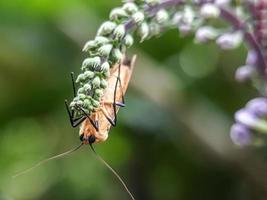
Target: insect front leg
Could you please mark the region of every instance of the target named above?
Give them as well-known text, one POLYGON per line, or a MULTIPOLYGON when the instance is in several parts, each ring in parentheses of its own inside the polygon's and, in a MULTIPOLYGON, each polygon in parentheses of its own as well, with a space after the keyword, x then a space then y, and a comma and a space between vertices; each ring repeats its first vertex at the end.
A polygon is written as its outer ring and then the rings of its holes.
POLYGON ((71 124, 71 126, 75 128, 76 127, 83 122, 86 118, 86 116, 82 116, 77 118, 74 118, 74 111, 72 110, 70 110, 68 103, 67 99, 66 101, 65 99, 65 104, 66 108, 71 124))

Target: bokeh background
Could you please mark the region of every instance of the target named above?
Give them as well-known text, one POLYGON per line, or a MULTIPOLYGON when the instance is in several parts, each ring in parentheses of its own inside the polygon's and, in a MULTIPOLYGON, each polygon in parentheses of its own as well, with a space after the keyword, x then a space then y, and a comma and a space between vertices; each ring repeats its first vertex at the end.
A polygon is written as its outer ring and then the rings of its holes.
MULTIPOLYGON (((246 56, 245 45, 234 51, 225 52, 218 49, 214 44, 201 45, 193 43, 193 37, 182 38, 176 29, 163 35, 140 44, 136 42, 134 47, 128 52, 129 56, 137 54, 138 56, 132 80, 126 96, 127 107, 119 112, 118 126, 111 130, 109 139, 105 143, 96 145, 96 151, 113 166, 124 179, 137 199, 160 200, 248 200, 267 199, 267 176, 266 149, 240 148, 234 146, 229 139, 229 129, 233 120, 233 113, 245 104, 247 100, 258 95, 250 85, 236 83, 234 79, 234 70, 243 63, 246 56)), ((87 56, 80 51, 86 41, 93 38, 101 22, 108 18, 108 14, 111 9, 122 4, 119 0, 67 0, 0 0, 0 180, 0 200, 74 200, 130 199, 121 185, 110 172, 94 158, 89 147, 85 147, 66 158, 48 163, 16 179, 10 178, 16 173, 43 159, 69 149, 79 143, 78 130, 70 126, 64 104, 64 98, 72 99, 70 72, 79 73, 81 62, 87 56)))

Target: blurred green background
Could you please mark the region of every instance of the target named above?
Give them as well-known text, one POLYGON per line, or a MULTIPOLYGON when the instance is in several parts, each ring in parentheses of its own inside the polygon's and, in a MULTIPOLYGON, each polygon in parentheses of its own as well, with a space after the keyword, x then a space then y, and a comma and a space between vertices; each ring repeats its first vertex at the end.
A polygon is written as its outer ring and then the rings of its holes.
MULTIPOLYGON (((266 150, 262 148, 258 150, 249 148, 239 149, 231 143, 228 132, 232 122, 234 112, 243 106, 248 99, 258 94, 248 85, 235 82, 234 77, 235 68, 243 64, 246 54, 245 46, 233 51, 227 52, 219 50, 214 44, 200 45, 194 44, 192 37, 182 38, 177 30, 169 31, 160 38, 155 38, 140 44, 136 42, 135 46, 128 52, 129 56, 137 54, 138 56, 132 80, 126 96, 127 107, 119 112, 118 126, 112 129, 108 141, 95 146, 98 153, 112 165, 124 179, 137 200, 149 199, 184 200, 245 200, 266 199, 267 189, 267 175, 266 150)), ((121 185, 109 171, 96 160, 87 146, 66 158, 48 163, 16 179, 10 178, 16 173, 43 159, 69 149, 79 143, 78 129, 71 128, 64 105, 64 98, 72 99, 70 72, 79 73, 81 62, 87 56, 80 51, 86 41, 93 38, 101 22, 108 18, 108 14, 111 9, 122 4, 119 0, 68 0, 0 0, 0 181, 0 200, 41 200, 52 199, 77 200, 129 199, 121 185)))

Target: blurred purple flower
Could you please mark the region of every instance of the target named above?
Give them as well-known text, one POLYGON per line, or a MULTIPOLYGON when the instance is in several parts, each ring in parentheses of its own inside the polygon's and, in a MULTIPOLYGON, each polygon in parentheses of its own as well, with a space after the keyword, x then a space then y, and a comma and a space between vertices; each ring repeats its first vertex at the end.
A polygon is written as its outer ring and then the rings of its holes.
POLYGON ((241 124, 233 124, 230 131, 230 136, 233 142, 237 145, 241 146, 245 146, 251 144, 252 139, 252 135, 249 129, 245 126, 241 124))
POLYGON ((260 98, 256 98, 249 101, 246 105, 246 109, 250 111, 249 112, 254 114, 255 115, 259 117, 266 117, 267 115, 267 99, 262 97, 258 97, 260 98))
POLYGON ((254 71, 254 68, 252 66, 248 65, 246 65, 239 67, 236 71, 235 75, 235 79, 238 81, 242 82, 246 81, 250 79, 254 71))
POLYGON ((235 118, 236 122, 244 125, 251 128, 252 128, 253 126, 254 128, 257 123, 257 119, 258 119, 254 114, 254 113, 247 109, 244 109, 244 108, 240 110, 235 113, 235 118))
POLYGON ((258 56, 256 52, 254 51, 256 50, 250 50, 248 53, 246 61, 246 64, 250 66, 256 66, 258 63, 258 56))

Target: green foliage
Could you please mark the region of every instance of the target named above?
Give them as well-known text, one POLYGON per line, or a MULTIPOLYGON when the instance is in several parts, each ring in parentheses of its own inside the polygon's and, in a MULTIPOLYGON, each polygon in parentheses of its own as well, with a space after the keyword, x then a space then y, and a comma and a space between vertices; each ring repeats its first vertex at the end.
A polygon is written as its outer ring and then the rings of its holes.
MULTIPOLYGON (((258 166, 264 165, 261 159, 239 151, 233 148, 228 135, 233 112, 244 104, 253 91, 233 82, 234 67, 241 65, 244 59, 244 47, 224 54, 213 45, 205 47, 194 45, 191 38, 181 39, 177 31, 170 31, 159 40, 154 39, 135 46, 131 53, 138 53, 138 57, 133 79, 126 95, 127 107, 120 110, 118 117, 118 127, 112 129, 106 143, 96 146, 96 150, 115 168, 126 181, 137 199, 164 199, 209 200, 246 199, 256 200, 261 192, 265 192, 266 168, 258 166), (194 69, 194 74, 190 73, 194 69)), ((88 146, 66 158, 48 163, 23 176, 13 179, 12 175, 47 157, 60 153, 79 143, 78 129, 71 129, 64 106, 64 99, 72 96, 71 82, 69 72, 74 71, 79 72, 80 61, 86 56, 81 54, 82 47, 88 38, 92 38, 101 22, 108 17, 108 13, 111 8, 120 5, 119 1, 100 0, 96 1, 85 1, 79 0, 71 1, 1 0, 0 5, 0 158, 0 200, 25 199, 29 200, 60 199, 69 200, 128 199, 127 195, 113 175, 92 156, 88 146)), ((106 83, 101 80, 100 87, 106 87, 106 83)), ((129 38, 126 44, 131 45, 133 41, 129 38)), ((97 79, 95 85, 99 84, 97 79)))

